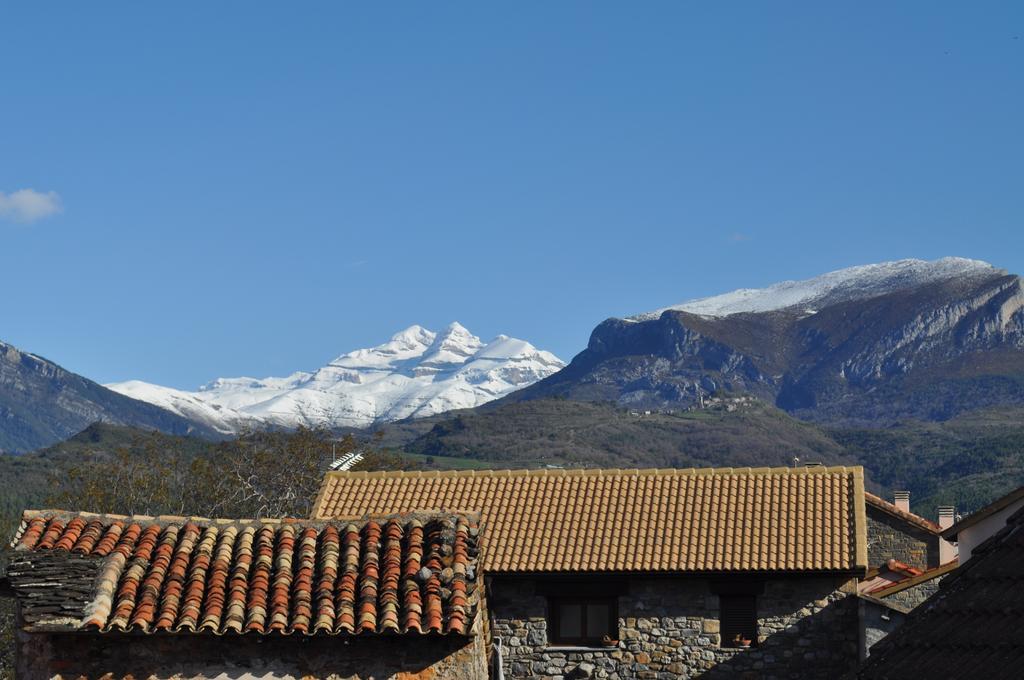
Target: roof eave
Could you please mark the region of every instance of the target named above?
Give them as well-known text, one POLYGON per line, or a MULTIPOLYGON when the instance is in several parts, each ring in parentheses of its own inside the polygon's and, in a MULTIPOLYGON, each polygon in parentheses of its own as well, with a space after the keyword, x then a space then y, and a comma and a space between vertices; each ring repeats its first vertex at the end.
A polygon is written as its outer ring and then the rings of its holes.
POLYGON ((580 570, 501 570, 487 569, 482 573, 486 577, 547 578, 574 578, 578 577, 593 578, 621 578, 625 577, 642 578, 715 578, 738 577, 752 578, 779 577, 788 578, 797 577, 820 576, 861 577, 865 570, 857 566, 848 568, 793 570, 775 569, 755 570, 580 570))
POLYGON ((1024 499, 1024 487, 1020 487, 969 515, 941 532, 941 537, 948 541, 955 541, 959 532, 974 525, 1008 507, 1018 501, 1024 499))
POLYGON ((941 535, 941 529, 938 525, 923 517, 911 512, 906 512, 900 509, 893 504, 873 494, 865 492, 865 503, 895 518, 913 525, 934 535, 941 535))

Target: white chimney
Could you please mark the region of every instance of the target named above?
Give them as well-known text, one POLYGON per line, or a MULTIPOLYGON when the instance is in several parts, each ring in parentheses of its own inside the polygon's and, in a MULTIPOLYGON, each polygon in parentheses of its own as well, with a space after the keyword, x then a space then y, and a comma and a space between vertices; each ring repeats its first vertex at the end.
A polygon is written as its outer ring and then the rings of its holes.
MULTIPOLYGON (((939 538, 939 564, 942 565, 958 557, 958 547, 945 539, 939 538)), ((953 525, 955 520, 955 509, 951 506, 940 506, 938 509, 938 524, 943 531, 953 525)))
POLYGON ((910 512, 910 491, 896 491, 894 495, 894 505, 901 510, 908 513, 910 512))

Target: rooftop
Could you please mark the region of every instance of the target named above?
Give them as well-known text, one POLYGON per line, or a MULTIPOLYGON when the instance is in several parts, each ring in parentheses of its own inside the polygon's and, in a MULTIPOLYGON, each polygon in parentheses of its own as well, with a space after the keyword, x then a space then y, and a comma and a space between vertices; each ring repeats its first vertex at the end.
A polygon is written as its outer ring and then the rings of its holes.
POLYGON ((914 610, 903 625, 872 648, 872 656, 856 677, 871 679, 918 677, 1020 678, 1024 660, 1024 584, 1024 507, 1012 515, 1005 527, 978 547, 970 560, 951 572, 941 583, 938 592, 914 610))
POLYGON ((884 569, 871 569, 865 579, 859 582, 859 592, 880 598, 884 598, 935 578, 941 577, 956 569, 959 561, 955 559, 942 565, 926 570, 917 569, 892 558, 886 565, 884 569))
POLYGON ((943 537, 949 540, 955 540, 959 532, 970 527, 1010 506, 1014 503, 1024 498, 1024 486, 1005 495, 967 516, 942 532, 943 537))
POLYGON ((487 531, 483 539, 483 568, 493 573, 619 572, 703 572, 809 571, 862 572, 867 563, 863 478, 861 467, 813 468, 739 468, 626 470, 612 469, 416 472, 335 472, 326 475, 314 509, 314 518, 417 511, 479 511, 487 531))
POLYGON ((869 492, 865 492, 865 501, 872 506, 892 516, 907 522, 931 533, 938 534, 942 531, 938 524, 914 513, 905 511, 901 509, 894 504, 876 495, 869 492))
POLYGON ((404 515, 337 522, 233 520, 172 517, 133 517, 45 510, 24 512, 7 575, 22 603, 26 622, 33 630, 71 630, 157 632, 348 634, 405 633, 470 634, 476 611, 478 517, 463 515, 404 515))

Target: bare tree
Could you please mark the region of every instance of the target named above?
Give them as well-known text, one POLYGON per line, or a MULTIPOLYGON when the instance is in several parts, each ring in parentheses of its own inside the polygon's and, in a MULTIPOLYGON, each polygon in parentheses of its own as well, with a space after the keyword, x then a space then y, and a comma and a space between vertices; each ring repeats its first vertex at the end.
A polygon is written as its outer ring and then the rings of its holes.
POLYGON ((162 449, 160 440, 154 437, 134 441, 109 453, 95 454, 72 465, 70 469, 55 476, 55 492, 50 501, 53 506, 76 510, 125 514, 170 514, 192 516, 265 518, 288 517, 308 517, 324 474, 334 458, 358 449, 365 455, 354 470, 403 469, 412 466, 403 457, 378 450, 376 440, 370 444, 360 444, 351 434, 338 438, 326 429, 299 428, 295 431, 259 431, 247 433, 234 440, 211 445, 204 453, 190 455, 162 449))

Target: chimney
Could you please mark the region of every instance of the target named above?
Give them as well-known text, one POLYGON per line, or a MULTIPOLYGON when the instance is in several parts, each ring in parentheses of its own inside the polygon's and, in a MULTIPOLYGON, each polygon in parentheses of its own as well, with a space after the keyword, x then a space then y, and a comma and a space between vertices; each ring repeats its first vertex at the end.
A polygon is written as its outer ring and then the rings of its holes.
MULTIPOLYGON (((942 565, 958 557, 958 547, 944 539, 939 538, 939 564, 942 565)), ((951 506, 939 506, 938 511, 938 523, 941 529, 945 530, 954 524, 955 509, 951 506)))
POLYGON ((910 492, 905 490, 901 491, 896 491, 894 495, 894 505, 901 510, 908 513, 910 512, 910 492))

